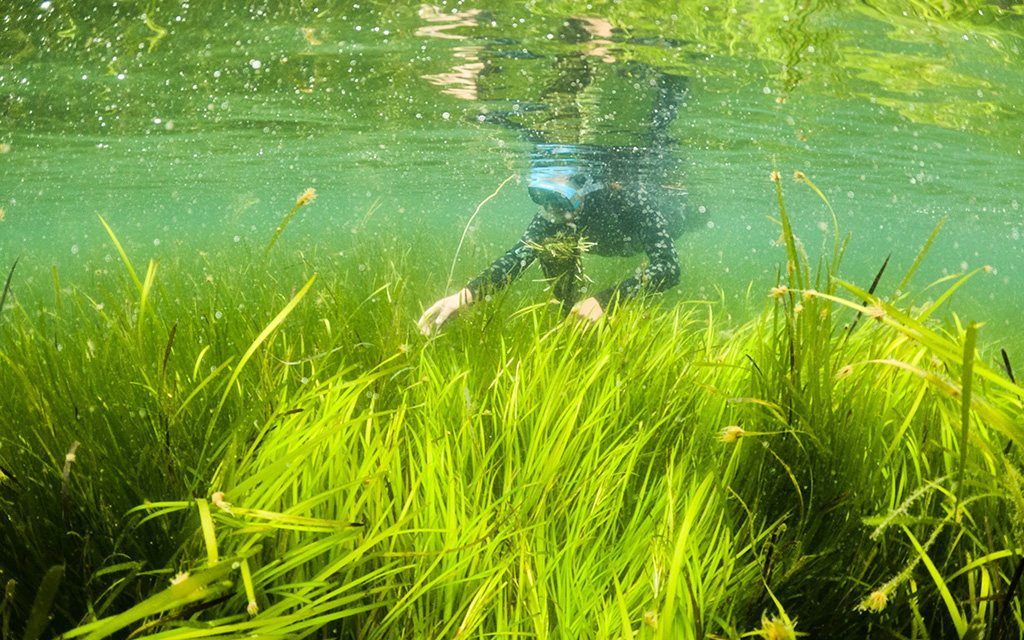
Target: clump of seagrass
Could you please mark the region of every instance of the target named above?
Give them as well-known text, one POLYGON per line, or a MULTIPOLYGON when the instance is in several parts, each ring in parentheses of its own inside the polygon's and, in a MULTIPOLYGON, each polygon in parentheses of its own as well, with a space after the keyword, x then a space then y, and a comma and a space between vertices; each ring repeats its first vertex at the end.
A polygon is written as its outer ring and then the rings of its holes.
POLYGON ((527 247, 537 252, 537 256, 546 279, 550 282, 554 297, 562 303, 563 309, 569 309, 577 300, 580 284, 588 280, 582 270, 582 255, 596 244, 587 241, 585 237, 560 232, 553 237, 547 239, 540 243, 526 243, 527 247))

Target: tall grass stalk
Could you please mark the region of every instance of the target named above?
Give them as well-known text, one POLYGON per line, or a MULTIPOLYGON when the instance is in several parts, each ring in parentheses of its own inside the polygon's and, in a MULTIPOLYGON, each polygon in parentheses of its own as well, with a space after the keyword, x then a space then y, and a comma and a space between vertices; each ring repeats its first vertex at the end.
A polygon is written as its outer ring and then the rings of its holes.
POLYGON ((274 234, 264 250, 263 258, 265 259, 283 231, 299 209, 315 200, 316 194, 314 189, 310 188, 303 192, 296 200, 295 204, 276 229, 274 234))
POLYGON ((0 313, 2 313, 10 288, 11 281, 13 277, 17 264, 20 259, 20 255, 19 258, 16 258, 10 269, 7 277, 2 295, 0 295, 0 313))

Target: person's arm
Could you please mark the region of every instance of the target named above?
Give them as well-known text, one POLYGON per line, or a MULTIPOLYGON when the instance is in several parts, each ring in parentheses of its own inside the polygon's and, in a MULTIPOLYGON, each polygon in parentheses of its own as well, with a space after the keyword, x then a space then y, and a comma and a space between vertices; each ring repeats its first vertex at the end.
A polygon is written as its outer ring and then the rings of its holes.
POLYGON ((680 277, 680 266, 673 240, 668 230, 668 223, 660 212, 652 210, 641 214, 640 231, 643 246, 648 257, 648 265, 635 275, 614 286, 595 295, 594 299, 600 306, 603 312, 609 311, 616 302, 636 296, 642 291, 651 292, 660 292, 671 288, 678 284, 680 277))
POLYGON ((529 246, 540 244, 547 238, 551 237, 556 233, 555 225, 538 212, 533 219, 520 239, 516 244, 467 285, 467 289, 472 292, 474 299, 480 299, 503 289, 520 277, 537 257, 537 251, 529 246))
POLYGON ((423 335, 427 336, 436 331, 456 313, 461 307, 471 305, 474 299, 472 292, 468 288, 464 288, 458 292, 440 299, 425 311, 417 323, 419 329, 423 335))
POLYGON ((476 300, 486 296, 503 288, 518 278, 536 258, 536 251, 530 248, 527 244, 537 244, 543 239, 553 234, 552 224, 538 212, 531 222, 521 239, 501 257, 496 260, 483 272, 458 292, 440 299, 425 311, 418 322, 419 329, 425 336, 435 332, 461 308, 470 305, 476 300))

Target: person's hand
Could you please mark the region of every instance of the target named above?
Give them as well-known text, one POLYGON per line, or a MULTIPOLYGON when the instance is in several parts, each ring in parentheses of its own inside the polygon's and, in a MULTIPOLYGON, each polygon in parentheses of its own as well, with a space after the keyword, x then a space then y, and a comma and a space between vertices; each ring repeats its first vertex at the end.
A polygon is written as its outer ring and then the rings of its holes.
POLYGON ((592 323, 600 319, 605 314, 598 300, 594 297, 590 297, 578 303, 571 308, 571 313, 592 323))
POLYGON ((464 288, 458 292, 444 298, 435 303, 423 313, 417 324, 422 334, 428 336, 440 329, 442 325, 450 319, 452 315, 462 307, 470 305, 473 301, 473 294, 468 288, 464 288))

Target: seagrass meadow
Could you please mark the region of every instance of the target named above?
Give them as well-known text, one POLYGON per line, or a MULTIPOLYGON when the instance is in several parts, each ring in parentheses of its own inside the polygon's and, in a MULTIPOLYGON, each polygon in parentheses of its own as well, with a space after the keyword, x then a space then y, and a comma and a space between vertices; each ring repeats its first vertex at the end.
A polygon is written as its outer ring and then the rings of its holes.
POLYGON ((982 319, 959 321, 955 295, 984 269, 920 285, 913 278, 940 229, 920 240, 921 252, 898 286, 880 290, 844 281, 836 275, 848 240, 836 232, 807 243, 794 236, 778 176, 778 286, 749 295, 764 311, 747 323, 728 323, 709 302, 669 304, 655 297, 627 304, 592 327, 565 322, 547 303, 525 304, 511 296, 478 304, 430 341, 414 331, 424 281, 411 266, 423 247, 385 252, 363 240, 358 258, 339 265, 334 252, 274 246, 302 197, 266 246, 136 263, 104 221, 96 223, 122 262, 90 282, 68 286, 54 268, 52 290, 33 298, 21 292, 16 265, 7 281, 0 323, 0 376, 7 399, 0 415, 2 623, 3 638, 467 638, 1021 638, 1024 630, 1020 581, 1024 560, 1021 387, 1013 378, 1013 354, 987 352, 982 319))

